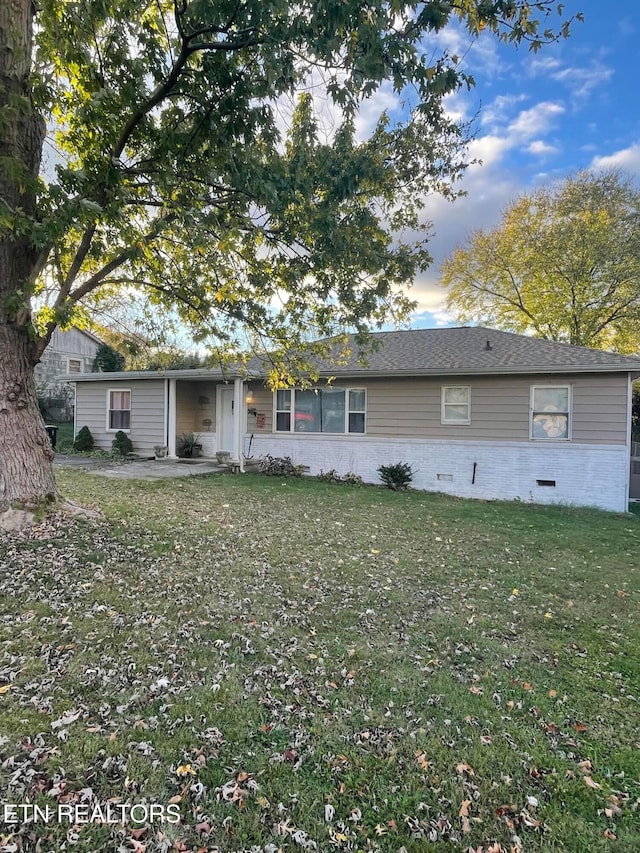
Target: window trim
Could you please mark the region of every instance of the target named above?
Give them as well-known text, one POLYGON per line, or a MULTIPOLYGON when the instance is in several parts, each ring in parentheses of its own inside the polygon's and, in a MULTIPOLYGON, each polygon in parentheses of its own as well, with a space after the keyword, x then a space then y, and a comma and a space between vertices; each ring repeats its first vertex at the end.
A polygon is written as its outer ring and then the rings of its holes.
POLYGON ((84 373, 84 367, 83 358, 69 357, 67 360, 67 374, 80 374, 84 373), (71 362, 76 362, 79 366, 79 370, 75 371, 71 369, 71 362))
POLYGON ((364 436, 367 432, 367 412, 368 396, 366 387, 358 385, 359 386, 314 386, 310 388, 281 388, 273 391, 273 408, 272 433, 280 435, 325 436, 364 436), (296 394, 298 390, 303 391, 314 390, 321 391, 325 388, 344 391, 345 397, 345 415, 344 430, 340 432, 306 431, 295 432, 296 394), (364 392, 364 410, 349 409, 349 393, 352 391, 364 392), (364 414, 364 432, 350 432, 349 427, 349 416, 351 414, 364 414), (277 397, 278 391, 289 391, 291 395, 291 410, 277 409, 277 397), (290 413, 290 425, 289 430, 277 430, 277 414, 285 412, 290 413))
POLYGON ((441 386, 441 425, 465 426, 471 424, 471 385, 451 384, 441 386), (447 419, 445 413, 445 399, 446 391, 453 388, 459 388, 467 390, 467 419, 447 419))
POLYGON ((273 393, 273 408, 272 429, 272 433, 287 434, 291 433, 294 419, 293 398, 293 388, 278 388, 273 393), (278 402, 278 394, 282 392, 289 392, 291 396, 289 409, 279 409, 277 404, 278 402), (289 430, 281 430, 277 429, 277 419, 279 413, 289 414, 289 430))
POLYGON ((127 409, 111 409, 111 401, 110 397, 111 393, 129 393, 129 417, 130 423, 128 429, 122 429, 123 432, 128 433, 131 431, 132 401, 132 392, 130 387, 128 388, 108 388, 106 394, 106 433, 117 433, 122 428, 114 428, 110 427, 110 411, 127 411, 127 409))
POLYGON ((531 441, 552 442, 566 442, 572 440, 572 433, 573 419, 572 414, 573 392, 573 386, 569 383, 544 383, 530 385, 529 426, 529 438, 531 441), (557 412, 557 414, 566 415, 567 419, 567 435, 564 437, 548 437, 534 436, 534 397, 536 389, 561 389, 567 391, 567 412, 557 412))

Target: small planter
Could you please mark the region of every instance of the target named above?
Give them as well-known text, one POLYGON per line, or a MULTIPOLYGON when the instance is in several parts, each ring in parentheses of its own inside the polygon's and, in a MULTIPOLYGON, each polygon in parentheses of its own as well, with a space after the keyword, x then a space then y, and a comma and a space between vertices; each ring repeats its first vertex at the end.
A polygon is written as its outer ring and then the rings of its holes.
POLYGON ((217 451, 216 454, 216 459, 219 465, 228 465, 230 461, 231 455, 230 451, 217 451))
POLYGON ((157 445, 159 446, 154 446, 154 454, 156 460, 165 459, 168 455, 168 446, 163 446, 157 445))
POLYGON ((185 433, 178 437, 176 447, 178 456, 182 458, 199 458, 202 450, 202 445, 199 441, 200 436, 192 433, 185 433))

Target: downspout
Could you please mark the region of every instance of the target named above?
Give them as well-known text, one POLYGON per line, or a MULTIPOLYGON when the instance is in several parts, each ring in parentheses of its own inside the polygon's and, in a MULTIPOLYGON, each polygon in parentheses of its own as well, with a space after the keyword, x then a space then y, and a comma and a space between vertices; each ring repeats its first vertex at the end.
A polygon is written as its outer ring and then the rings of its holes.
POLYGON ((74 395, 73 426, 73 434, 74 442, 77 435, 77 389, 78 385, 77 381, 72 383, 74 395))
POLYGON ((632 441, 632 418, 633 396, 633 385, 632 374, 628 373, 627 417, 627 467, 625 497, 625 505, 622 511, 627 512, 629 508, 630 496, 631 459, 632 441))
POLYGON ((242 424, 244 409, 244 381, 240 378, 234 378, 234 385, 233 434, 234 461, 238 461, 240 473, 244 473, 243 438, 242 429, 242 424))
POLYGON ((176 453, 176 420, 177 408, 176 385, 176 379, 169 379, 168 384, 168 457, 173 459, 177 458, 176 453))
POLYGON ((164 399, 163 422, 163 442, 167 447, 169 446, 168 439, 168 417, 169 395, 169 379, 164 379, 164 399))

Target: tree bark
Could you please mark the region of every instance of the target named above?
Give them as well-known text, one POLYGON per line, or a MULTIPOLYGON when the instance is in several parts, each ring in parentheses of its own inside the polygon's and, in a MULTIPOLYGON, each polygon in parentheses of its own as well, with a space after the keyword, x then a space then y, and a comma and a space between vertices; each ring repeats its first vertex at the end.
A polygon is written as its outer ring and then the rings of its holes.
POLYGON ((30 354, 33 346, 25 329, 11 324, 0 324, 0 512, 11 506, 29 507, 41 505, 56 499, 58 495, 52 468, 53 452, 39 410, 33 374, 33 365, 30 354))
POLYGON ((39 251, 32 241, 30 225, 37 219, 37 182, 44 136, 44 122, 32 106, 30 77, 34 7, 33 0, 0 0, 0 189, 0 206, 10 221, 20 222, 20 227, 3 227, 0 231, 0 512, 13 505, 28 506, 38 505, 57 497, 52 465, 53 454, 38 407, 33 370, 38 359, 35 333, 31 323, 31 295, 39 251))

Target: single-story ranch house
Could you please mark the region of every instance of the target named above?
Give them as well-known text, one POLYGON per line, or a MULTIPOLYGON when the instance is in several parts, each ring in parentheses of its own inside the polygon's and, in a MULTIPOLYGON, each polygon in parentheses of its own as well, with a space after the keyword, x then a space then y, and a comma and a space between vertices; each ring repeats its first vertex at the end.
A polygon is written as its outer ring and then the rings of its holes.
POLYGON ((323 363, 317 388, 268 390, 259 367, 244 374, 211 369, 66 375, 76 386, 75 427, 89 426, 98 447, 109 448, 116 430, 127 431, 136 452, 151 455, 156 445, 166 445, 173 457, 181 433, 198 433, 205 457, 227 449, 241 466, 247 456, 288 456, 313 474, 332 469, 355 472, 369 482, 378 482, 378 466, 408 461, 415 471, 413 487, 461 496, 594 506, 615 511, 627 511, 629 496, 631 441, 631 382, 640 376, 640 359, 479 327, 465 327, 384 332, 372 335, 378 346, 361 360, 356 350, 345 363, 323 363))

